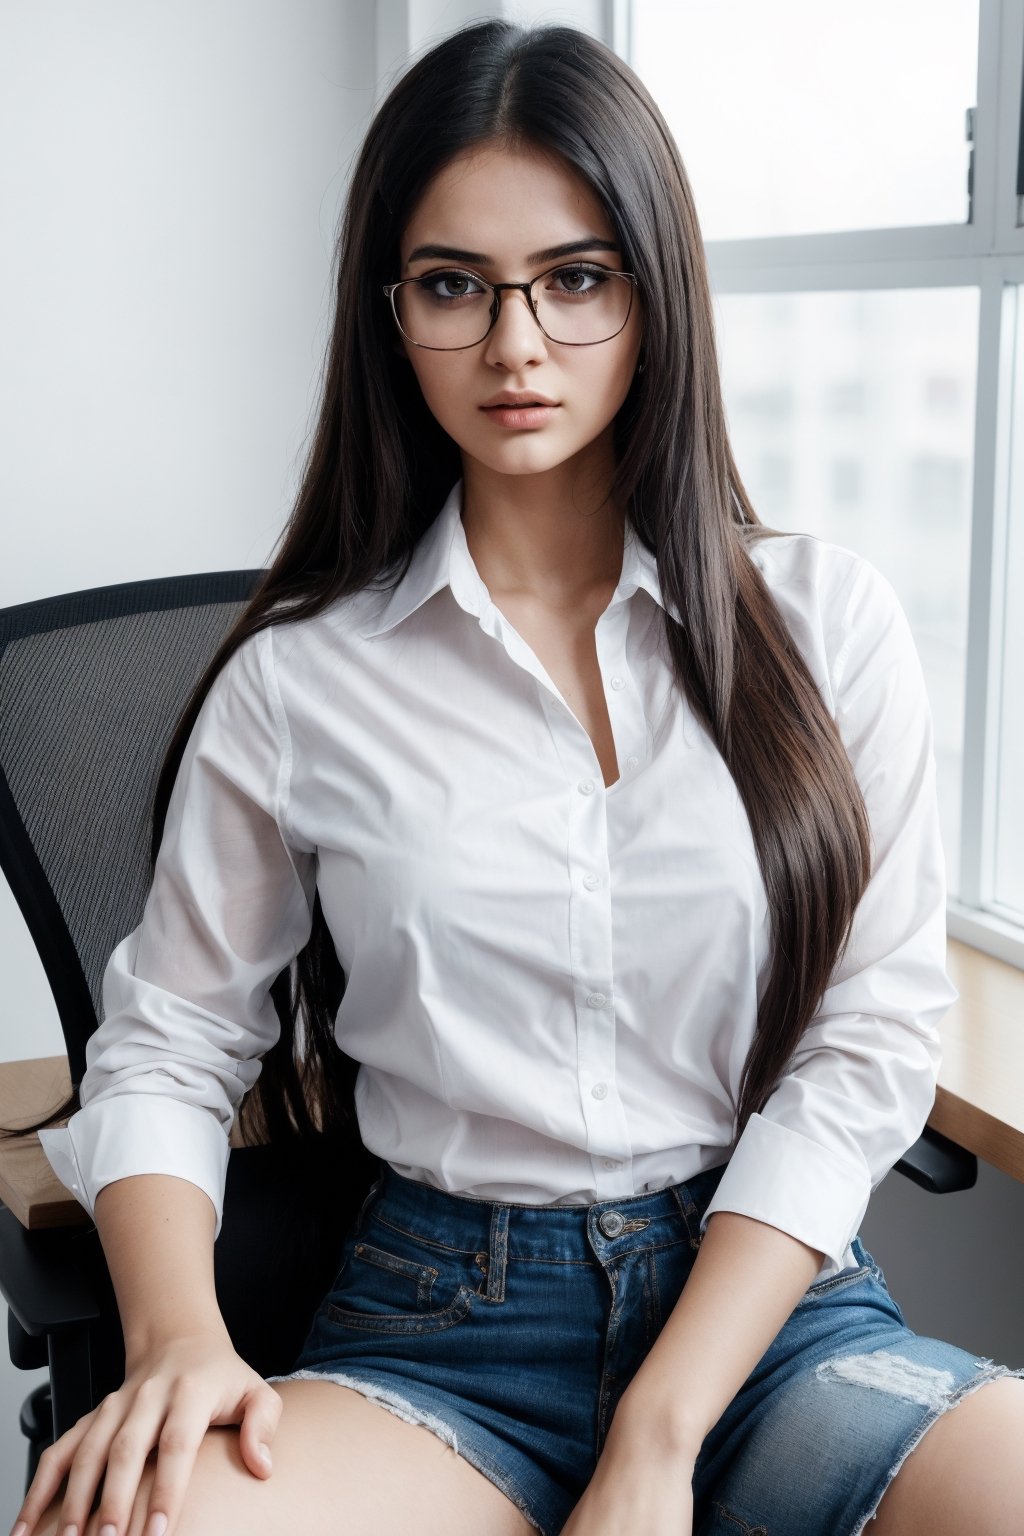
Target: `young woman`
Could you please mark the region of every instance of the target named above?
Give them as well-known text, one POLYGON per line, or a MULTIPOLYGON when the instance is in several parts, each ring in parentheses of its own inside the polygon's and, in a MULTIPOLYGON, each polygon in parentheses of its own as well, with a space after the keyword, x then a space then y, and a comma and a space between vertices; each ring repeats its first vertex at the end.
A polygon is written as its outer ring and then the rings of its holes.
POLYGON ((139 1536, 338 1531, 634 1536, 759 1532, 798 1536, 1006 1534, 1024 1522, 1024 1373, 910 1330, 857 1232, 872 1191, 921 1131, 934 1100, 940 1015, 956 995, 944 971, 944 888, 928 705, 914 643, 890 584, 852 551, 759 523, 727 444, 702 239, 679 152, 645 87, 613 53, 581 32, 488 22, 459 31, 411 66, 376 114, 354 171, 340 247, 338 304, 319 425, 288 534, 252 604, 213 661, 172 745, 156 802, 154 878, 143 922, 110 957, 102 1022, 70 1127, 42 1133, 53 1165, 96 1218, 125 1326, 126 1381, 47 1452, 20 1514, 23 1531, 139 1536), (346 1239, 340 1268, 290 1376, 262 1380, 232 1351, 211 1283, 230 1122, 241 1101, 309 1131, 344 1118, 343 1061, 353 1062, 359 1134, 381 1168, 346 1239))

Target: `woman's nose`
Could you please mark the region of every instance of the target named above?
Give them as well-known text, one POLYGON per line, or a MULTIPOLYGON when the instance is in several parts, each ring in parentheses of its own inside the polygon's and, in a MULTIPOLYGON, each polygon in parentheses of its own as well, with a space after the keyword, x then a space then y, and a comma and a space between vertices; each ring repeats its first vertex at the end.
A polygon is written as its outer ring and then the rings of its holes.
POLYGON ((505 289, 498 293, 499 313, 485 343, 485 359, 494 366, 502 366, 511 371, 525 363, 546 358, 546 339, 534 316, 526 294, 520 290, 505 289))

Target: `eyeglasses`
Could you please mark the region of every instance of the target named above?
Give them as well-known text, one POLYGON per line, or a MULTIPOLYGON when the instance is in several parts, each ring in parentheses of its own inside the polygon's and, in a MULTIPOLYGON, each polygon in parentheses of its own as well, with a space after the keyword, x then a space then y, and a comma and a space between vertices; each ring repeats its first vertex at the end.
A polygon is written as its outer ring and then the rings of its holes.
POLYGON ((413 345, 435 350, 460 350, 482 343, 498 319, 501 291, 518 290, 526 296, 533 317, 546 338, 561 345, 593 345, 610 339, 620 332, 628 321, 637 280, 634 274, 614 271, 598 264, 576 263, 551 269, 529 282, 489 283, 473 272, 453 267, 382 286, 400 331, 413 345))

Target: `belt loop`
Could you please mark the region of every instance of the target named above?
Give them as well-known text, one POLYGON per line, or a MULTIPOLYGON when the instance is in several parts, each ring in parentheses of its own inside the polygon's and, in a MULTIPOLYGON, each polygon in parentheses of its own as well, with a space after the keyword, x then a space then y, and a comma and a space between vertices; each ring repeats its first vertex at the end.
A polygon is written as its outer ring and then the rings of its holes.
POLYGON ((699 1224, 699 1216, 696 1224, 696 1236, 694 1227, 688 1218, 697 1212, 697 1206, 691 1195, 687 1186, 684 1184, 669 1186, 678 1206, 679 1212, 687 1232, 691 1248, 696 1249, 700 1247, 699 1224))
POLYGON ((485 1295, 488 1300, 502 1303, 505 1298, 505 1279, 508 1250, 508 1227, 510 1210, 507 1204, 496 1203, 493 1208, 490 1231, 487 1285, 485 1295))

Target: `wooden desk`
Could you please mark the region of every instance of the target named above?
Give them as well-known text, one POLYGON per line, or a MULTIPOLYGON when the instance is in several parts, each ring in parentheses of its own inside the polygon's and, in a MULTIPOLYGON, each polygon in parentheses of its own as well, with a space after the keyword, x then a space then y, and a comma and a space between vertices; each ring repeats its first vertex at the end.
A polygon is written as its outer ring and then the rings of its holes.
POLYGON ((961 995, 940 1024, 943 1055, 935 1104, 928 1124, 986 1162, 1024 1182, 1024 971, 957 940, 947 941, 947 969, 961 995))
MULTIPOLYGON (((1024 1182, 1024 972, 956 940, 948 941, 948 970, 961 995, 940 1026, 944 1054, 935 1103, 928 1124, 987 1162, 1024 1182)), ((90 1224, 86 1212, 55 1177, 36 1137, 0 1139, 0 1198, 26 1227, 37 1228, 90 1224)), ((70 1090, 66 1057, 55 1057, 0 1064, 0 1126, 21 1125, 62 1100, 70 1090)), ((232 1134, 232 1145, 240 1144, 236 1129, 232 1134)))

